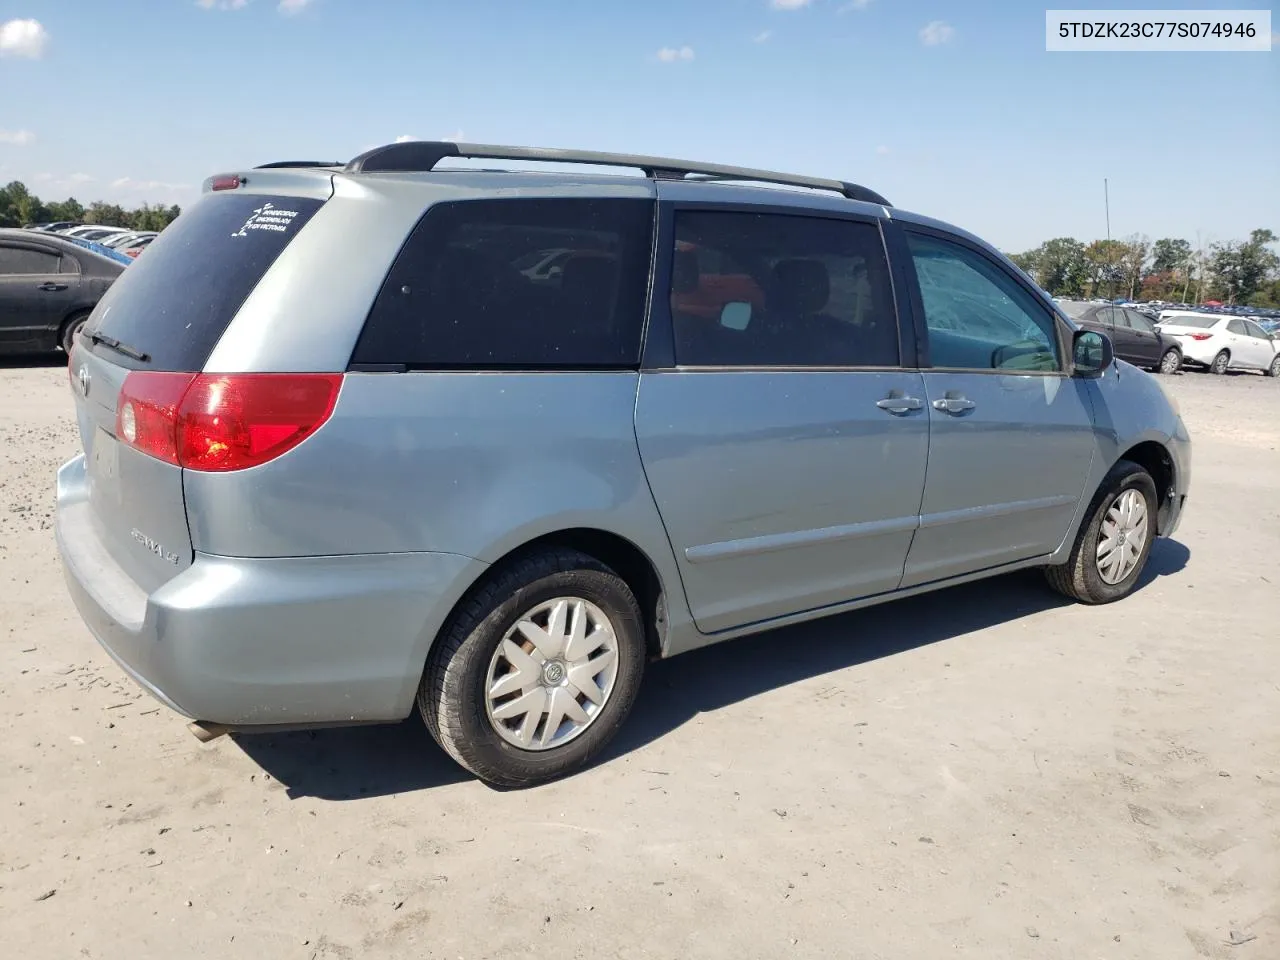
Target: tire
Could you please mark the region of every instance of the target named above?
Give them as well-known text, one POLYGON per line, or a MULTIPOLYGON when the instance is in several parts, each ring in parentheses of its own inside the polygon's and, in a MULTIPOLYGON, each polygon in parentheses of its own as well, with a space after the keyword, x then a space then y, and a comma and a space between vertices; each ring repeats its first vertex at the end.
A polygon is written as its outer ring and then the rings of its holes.
MULTIPOLYGON (((486 783, 498 787, 526 787, 556 779, 582 768, 609 743, 628 715, 636 699, 647 655, 642 615, 631 589, 613 570, 586 554, 569 549, 549 549, 526 555, 496 569, 461 602, 441 632, 427 662, 417 697, 418 707, 432 736, 451 757, 486 783), (542 657, 543 650, 515 632, 517 623, 541 616, 566 598, 595 623, 589 637, 603 636, 598 618, 603 615, 611 631, 617 670, 610 681, 607 667, 590 679, 590 689, 603 697, 598 705, 572 681, 584 661, 542 657), (541 708, 527 747, 517 742, 532 711, 511 719, 493 718, 492 713, 536 695, 541 688, 545 702, 576 703, 578 715, 594 710, 584 724, 565 714, 555 730, 568 730, 559 746, 547 729, 551 720, 541 708), (507 660, 505 640, 510 638, 525 654, 521 662, 534 663, 535 684, 511 688, 497 703, 487 695, 502 679, 520 680, 515 660, 507 660), (499 663, 511 668, 497 674, 499 663)), ((593 667, 605 649, 602 645, 588 654, 593 667)), ((546 620, 547 634, 556 634, 554 621, 546 620)))
POLYGON ((1280 354, 1277 354, 1269 367, 1265 370, 1265 375, 1272 378, 1280 377, 1280 354))
POLYGON ((1182 363, 1182 354, 1177 348, 1169 348, 1162 356, 1156 369, 1158 373, 1166 375, 1172 375, 1177 373, 1181 367, 1182 363))
POLYGON ((69 357, 74 347, 75 338, 87 320, 90 314, 87 312, 71 316, 63 325, 58 342, 65 354, 69 357))
MULTIPOLYGON (((1094 605, 1113 602, 1127 596, 1134 588, 1147 562, 1156 533, 1158 502, 1155 484, 1149 473, 1136 463, 1121 459, 1112 469, 1091 502, 1086 521, 1082 524, 1066 564, 1047 567, 1045 571, 1049 584, 1060 593, 1082 603, 1094 605), (1134 564, 1121 578, 1111 583, 1103 573, 1099 549, 1104 524, 1112 522, 1111 512, 1113 507, 1119 509, 1126 495, 1131 492, 1141 498, 1146 508, 1144 539, 1134 564)), ((1120 570, 1111 570, 1113 576, 1120 570)))
POLYGON ((1222 375, 1226 374, 1229 368, 1230 356, 1228 351, 1224 350, 1218 353, 1210 364, 1209 372, 1215 375, 1222 375))

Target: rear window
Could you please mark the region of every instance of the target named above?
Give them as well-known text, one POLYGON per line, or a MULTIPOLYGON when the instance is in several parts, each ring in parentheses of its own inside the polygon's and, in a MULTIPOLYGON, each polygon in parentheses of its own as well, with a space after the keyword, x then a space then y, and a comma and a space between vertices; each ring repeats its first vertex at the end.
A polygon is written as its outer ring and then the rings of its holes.
POLYGON ((1215 326, 1221 318, 1214 316, 1171 315, 1164 318, 1161 322, 1166 325, 1193 328, 1209 328, 1215 326))
POLYGON ((1057 301, 1057 305, 1070 317, 1074 319, 1078 319, 1083 317, 1088 312, 1092 305, 1088 303, 1076 301, 1057 301))
POLYGON ((428 211, 407 240, 376 299, 352 358, 352 364, 400 364, 419 369, 594 369, 638 366, 650 259, 653 201, 622 199, 557 198, 476 200, 437 204, 428 211))
MULTIPOLYGON (((226 193, 207 195, 176 219, 120 277, 104 299, 93 329, 151 357, 146 369, 199 372, 241 306, 274 261, 324 202, 311 198, 226 193)), ((118 353, 99 345, 92 349, 127 367, 137 365, 118 353)))

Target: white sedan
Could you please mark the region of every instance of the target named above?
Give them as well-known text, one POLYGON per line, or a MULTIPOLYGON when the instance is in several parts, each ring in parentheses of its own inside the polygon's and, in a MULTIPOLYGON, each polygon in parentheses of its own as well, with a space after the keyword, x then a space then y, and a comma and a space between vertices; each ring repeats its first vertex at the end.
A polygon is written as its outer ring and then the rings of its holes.
POLYGON ((1253 321, 1243 317, 1224 315, 1182 312, 1166 312, 1161 315, 1158 328, 1162 334, 1175 338, 1181 347, 1185 363, 1205 367, 1213 374, 1223 374, 1230 370, 1259 370, 1272 377, 1280 377, 1280 342, 1253 321))

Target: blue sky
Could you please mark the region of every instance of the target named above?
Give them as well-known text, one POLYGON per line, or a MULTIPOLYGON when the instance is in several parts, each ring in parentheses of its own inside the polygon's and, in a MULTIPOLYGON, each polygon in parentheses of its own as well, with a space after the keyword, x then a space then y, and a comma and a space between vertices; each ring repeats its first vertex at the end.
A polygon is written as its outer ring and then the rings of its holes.
MULTIPOLYGON (((341 159, 402 135, 652 153, 825 175, 865 183, 900 205, 957 223, 1012 251, 1064 234, 1089 239, 1104 235, 1103 177, 1110 180, 1112 233, 1217 240, 1243 236, 1259 225, 1280 231, 1280 41, 1271 53, 1045 53, 1045 4, 943 0, 549 0, 438 0, 0 0, 0 182, 19 178, 47 199, 188 202, 208 174, 276 159, 341 159)), ((1243 4, 1163 0, 1162 7, 1229 8, 1243 4)))

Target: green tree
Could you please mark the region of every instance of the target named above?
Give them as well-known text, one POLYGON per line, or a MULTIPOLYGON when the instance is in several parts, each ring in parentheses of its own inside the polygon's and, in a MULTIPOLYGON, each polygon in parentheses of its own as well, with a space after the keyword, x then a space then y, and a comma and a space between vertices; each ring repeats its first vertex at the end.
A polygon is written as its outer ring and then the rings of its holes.
POLYGON ((1045 242, 1033 250, 1015 256, 1013 261, 1028 272, 1044 290, 1054 296, 1080 296, 1083 292, 1083 284, 1088 274, 1084 254, 1085 246, 1072 238, 1057 238, 1045 242))
POLYGON ((1084 256, 1088 272, 1088 282, 1090 295, 1100 297, 1114 298, 1124 282, 1125 277, 1124 262, 1126 254, 1126 244, 1118 240, 1095 240, 1084 249, 1084 256))
POLYGON ((1210 250, 1209 265, 1212 276, 1228 303, 1248 303, 1259 291, 1270 276, 1280 269, 1280 257, 1268 247, 1277 241, 1276 235, 1269 229, 1254 229, 1248 241, 1215 244, 1210 250))
POLYGON ((1192 257, 1192 248, 1190 243, 1184 239, 1178 238, 1163 238, 1155 241, 1152 250, 1152 271, 1158 273, 1164 273, 1184 269, 1192 257))
POLYGON ((64 201, 50 202, 47 207, 47 217, 50 222, 71 221, 81 221, 86 209, 74 198, 69 198, 64 201))
POLYGON ((121 206, 97 201, 90 204, 83 217, 85 223, 107 226, 128 226, 128 214, 121 206))

